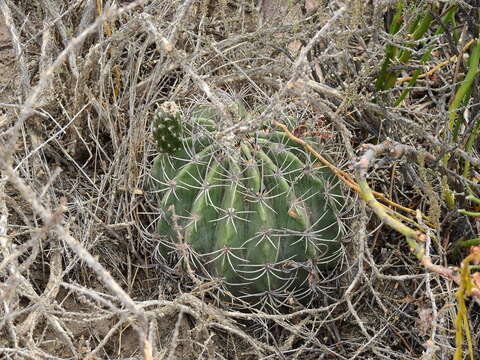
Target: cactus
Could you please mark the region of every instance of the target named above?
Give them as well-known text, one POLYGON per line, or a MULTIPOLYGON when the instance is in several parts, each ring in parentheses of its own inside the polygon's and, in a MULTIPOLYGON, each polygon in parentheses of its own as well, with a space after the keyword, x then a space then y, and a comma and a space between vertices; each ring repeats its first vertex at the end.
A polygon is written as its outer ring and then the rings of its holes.
POLYGON ((180 120, 180 113, 176 105, 172 102, 165 102, 158 110, 156 116, 156 120, 154 124, 153 134, 157 144, 157 149, 159 153, 165 153, 172 154, 181 148, 182 142, 181 143, 182 130, 180 120))
MULTIPOLYGON (((274 308, 294 298, 298 300, 306 299, 314 287, 318 271, 332 268, 337 264, 341 254, 340 236, 342 227, 338 219, 338 210, 344 204, 339 185, 329 169, 321 166, 299 146, 282 133, 269 129, 262 129, 248 135, 237 136, 228 143, 215 139, 219 118, 214 110, 202 108, 194 113, 189 121, 184 123, 184 135, 181 148, 172 154, 160 153, 155 160, 151 174, 162 211, 157 227, 162 239, 161 252, 164 258, 178 257, 178 250, 187 248, 192 266, 201 274, 220 279, 226 290, 236 299, 274 308), (169 208, 175 215, 173 220, 169 208)), ((160 110, 154 123, 154 134, 159 145, 169 137, 163 133, 169 129, 163 124, 177 117, 160 110)), ((236 115, 244 119, 248 114, 236 105, 236 115)))

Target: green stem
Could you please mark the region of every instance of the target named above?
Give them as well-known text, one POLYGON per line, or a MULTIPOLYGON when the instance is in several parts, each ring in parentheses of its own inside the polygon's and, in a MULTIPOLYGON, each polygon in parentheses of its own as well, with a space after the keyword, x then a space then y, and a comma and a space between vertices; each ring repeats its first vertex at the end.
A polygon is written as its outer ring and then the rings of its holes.
POLYGON ((467 248, 467 247, 480 245, 480 238, 473 238, 475 239, 471 239, 459 241, 458 240, 457 245, 458 247, 467 248))
MULTIPOLYGON (((417 69, 412 76, 412 78, 408 84, 394 104, 395 108, 396 107, 401 104, 410 92, 412 87, 415 85, 418 78, 421 74, 423 70, 417 69)), ((457 10, 457 6, 452 6, 445 14, 442 18, 442 24, 447 25, 454 21, 454 16, 457 10)), ((435 47, 431 45, 428 50, 422 55, 420 62, 422 64, 426 64, 429 60, 432 52, 435 47)), ((436 36, 441 34, 445 31, 443 26, 440 25, 437 29, 434 34, 436 36)))
POLYGON ((477 38, 476 43, 471 52, 470 60, 468 66, 468 71, 466 75, 464 80, 458 89, 448 110, 449 128, 453 131, 453 135, 452 142, 456 142, 458 138, 461 123, 461 119, 458 115, 458 108, 463 104, 461 103, 466 103, 468 99, 467 94, 469 94, 470 90, 475 79, 479 71, 478 68, 480 56, 480 42, 477 38))
POLYGON ((474 212, 463 209, 459 209, 459 212, 460 214, 474 217, 478 217, 480 216, 480 212, 474 212))
MULTIPOLYGON (((385 82, 388 75, 388 68, 394 57, 397 49, 394 45, 388 45, 386 46, 385 58, 376 82, 376 91, 385 90, 385 82)), ((403 22, 403 12, 405 5, 405 1, 399 1, 397 4, 396 11, 389 28, 389 34, 392 35, 396 34, 399 30, 403 22)))
MULTIPOLYGON (((423 14, 420 20, 413 23, 410 27, 408 32, 412 41, 417 41, 422 38, 430 26, 431 22, 433 18, 429 10, 423 14)), ((384 88, 387 89, 391 88, 394 86, 398 76, 397 72, 389 72, 387 76, 385 81, 384 88)), ((410 59, 412 52, 410 50, 402 49, 398 57, 398 61, 401 63, 406 63, 410 59)), ((408 48, 412 48, 414 47, 413 43, 405 46, 408 48)))
MULTIPOLYGON (((465 146, 465 150, 468 154, 473 148, 473 147, 477 140, 478 135, 480 131, 480 119, 477 119, 475 123, 471 133, 468 138, 467 142, 465 146)), ((465 178, 469 178, 470 161, 469 160, 465 160, 464 164, 463 175, 465 178)))
POLYGON ((360 196, 379 218, 386 225, 404 235, 411 250, 418 259, 422 260, 424 256, 424 250, 417 240, 417 232, 389 215, 381 205, 375 198, 365 178, 362 177, 357 174, 356 178, 360 189, 360 196))
POLYGON ((480 205, 480 198, 475 197, 473 194, 470 194, 466 196, 466 200, 471 201, 475 203, 480 205))
MULTIPOLYGON (((429 10, 424 15, 420 22, 416 27, 411 35, 411 37, 413 41, 417 41, 422 37, 423 37, 426 32, 429 28, 432 20, 433 18, 429 10)), ((399 58, 399 61, 403 63, 407 62, 410 59, 411 55, 411 51, 409 50, 402 50, 401 54, 399 58)), ((413 45, 408 45, 409 49, 413 47, 413 45)))

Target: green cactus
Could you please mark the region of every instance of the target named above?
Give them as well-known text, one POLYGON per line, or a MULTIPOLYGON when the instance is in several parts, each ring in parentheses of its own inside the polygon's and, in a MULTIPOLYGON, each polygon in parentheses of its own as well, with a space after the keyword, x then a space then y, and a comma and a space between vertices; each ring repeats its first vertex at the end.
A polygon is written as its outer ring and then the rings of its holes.
POLYGON ((182 130, 180 120, 180 113, 173 102, 165 102, 156 113, 156 121, 154 122, 153 135, 156 140, 158 152, 172 154, 179 150, 182 146, 181 138, 182 134, 182 130))
MULTIPOLYGON (((306 298, 314 287, 318 270, 330 269, 337 264, 341 254, 340 236, 342 232, 337 213, 343 205, 343 198, 337 181, 329 169, 321 166, 299 146, 281 132, 260 130, 247 136, 243 135, 227 143, 216 140, 216 127, 219 122, 215 111, 204 108, 195 112, 184 126, 185 135, 180 149, 173 154, 160 153, 154 161, 152 176, 162 211, 157 228, 162 238, 161 254, 168 260, 178 255, 178 249, 189 248, 189 260, 199 273, 223 280, 226 290, 236 298, 264 306, 277 307, 292 298, 299 300, 306 298), (169 209, 174 209, 175 217, 172 221, 169 209)), ((166 128, 159 125, 169 117, 160 112, 153 129, 166 128)), ((248 114, 237 107, 236 113, 245 118, 248 114)), ((157 142, 166 139, 156 130, 157 142)))

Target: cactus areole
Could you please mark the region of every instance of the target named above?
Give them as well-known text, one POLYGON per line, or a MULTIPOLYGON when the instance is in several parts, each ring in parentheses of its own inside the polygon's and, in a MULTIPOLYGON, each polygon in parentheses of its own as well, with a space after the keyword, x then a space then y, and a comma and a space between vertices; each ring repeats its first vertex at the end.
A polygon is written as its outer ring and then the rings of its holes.
MULTIPOLYGON (((312 298, 311 293, 324 275, 319 275, 337 264, 341 254, 340 236, 341 228, 337 214, 342 205, 342 198, 338 182, 329 169, 324 167, 284 134, 273 129, 264 129, 245 135, 236 136, 232 145, 218 141, 216 129, 221 120, 212 109, 199 109, 187 120, 183 120, 183 133, 180 146, 175 140, 170 147, 165 141, 171 138, 171 130, 179 130, 171 121, 181 118, 159 110, 154 121, 154 133, 159 149, 175 150, 158 154, 154 162, 152 176, 153 185, 162 210, 157 229, 162 240, 159 247, 162 257, 169 261, 187 261, 200 275, 219 279, 226 294, 249 303, 272 308, 291 303, 293 299, 304 302, 312 298)), ((237 121, 246 120, 244 110, 237 121)))

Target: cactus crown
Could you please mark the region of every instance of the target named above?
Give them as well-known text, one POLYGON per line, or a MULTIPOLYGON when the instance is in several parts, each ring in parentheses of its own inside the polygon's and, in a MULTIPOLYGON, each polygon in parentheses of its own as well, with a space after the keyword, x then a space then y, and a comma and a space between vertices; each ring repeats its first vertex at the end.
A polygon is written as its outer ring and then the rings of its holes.
POLYGON ((157 144, 157 149, 159 153, 165 153, 172 154, 181 148, 182 129, 180 119, 180 113, 175 103, 171 102, 165 102, 157 112, 157 117, 153 125, 153 134, 157 144))
MULTIPOLYGON (((330 269, 336 265, 342 252, 340 240, 342 229, 338 216, 343 200, 341 190, 335 177, 328 168, 323 167, 299 146, 282 133, 269 129, 236 137, 233 145, 228 146, 216 140, 216 129, 219 119, 215 111, 209 107, 196 110, 188 121, 184 121, 184 137, 166 145, 166 140, 171 139, 164 132, 178 127, 171 125, 172 119, 181 120, 178 116, 159 111, 155 120, 154 131, 159 150, 167 149, 154 160, 152 175, 161 210, 157 228, 162 240, 158 250, 165 260, 179 259, 197 269, 199 274, 220 279, 224 290, 235 299, 239 299, 275 310, 293 299, 307 301, 319 280, 319 271, 330 269)), ((236 108, 240 118, 249 116, 243 108, 236 108)))

